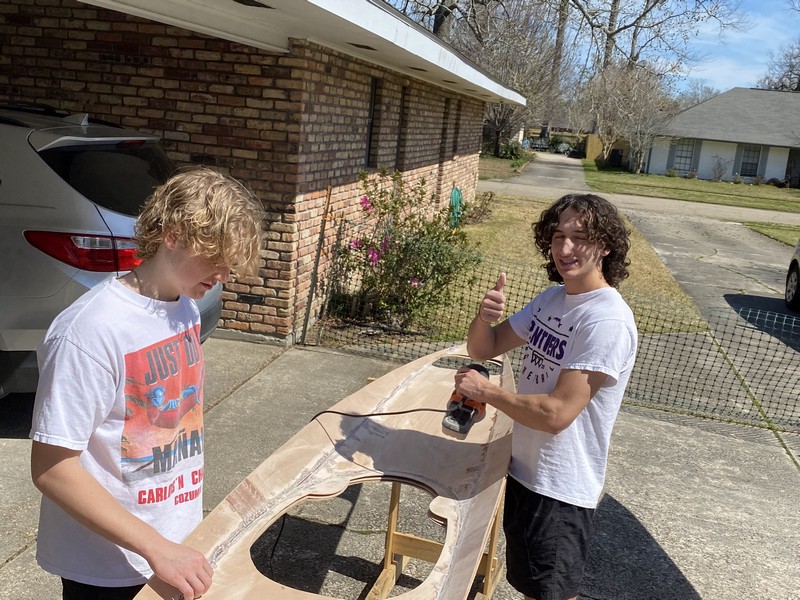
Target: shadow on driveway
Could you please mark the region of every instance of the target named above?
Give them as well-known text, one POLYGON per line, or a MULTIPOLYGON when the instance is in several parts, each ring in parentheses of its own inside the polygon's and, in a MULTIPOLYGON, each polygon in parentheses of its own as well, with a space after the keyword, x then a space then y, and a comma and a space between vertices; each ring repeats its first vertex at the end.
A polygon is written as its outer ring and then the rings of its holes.
POLYGON ((701 597, 667 553, 651 535, 638 519, 624 506, 606 493, 598 506, 595 518, 596 533, 591 547, 580 598, 612 598, 616 600, 700 600, 701 597))
POLYGON ((724 298, 740 317, 751 326, 788 346, 796 351, 800 352, 800 315, 789 310, 782 299, 778 298, 756 296, 744 294, 726 294, 724 298))
POLYGON ((28 439, 30 431, 34 400, 34 394, 10 394, 0 400, 0 406, 2 406, 2 414, 0 417, 0 438, 9 439, 28 439))

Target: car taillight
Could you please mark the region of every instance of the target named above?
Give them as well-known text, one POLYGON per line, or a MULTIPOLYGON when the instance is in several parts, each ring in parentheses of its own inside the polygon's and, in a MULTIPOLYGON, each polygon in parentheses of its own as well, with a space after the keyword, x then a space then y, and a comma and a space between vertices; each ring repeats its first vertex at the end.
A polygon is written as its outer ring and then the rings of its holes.
POLYGON ((129 271, 142 262, 135 257, 136 249, 135 241, 131 239, 106 236, 44 231, 25 231, 24 235, 27 241, 36 248, 54 258, 69 265, 83 270, 97 272, 129 271))

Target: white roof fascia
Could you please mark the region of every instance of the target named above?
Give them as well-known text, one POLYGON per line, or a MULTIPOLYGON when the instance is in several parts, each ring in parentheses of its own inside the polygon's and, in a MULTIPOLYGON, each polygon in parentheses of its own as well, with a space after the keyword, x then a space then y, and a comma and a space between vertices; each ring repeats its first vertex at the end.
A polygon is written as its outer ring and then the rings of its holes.
POLYGON ((80 0, 87 4, 105 8, 274 52, 287 53, 290 38, 305 39, 346 54, 452 91, 485 101, 525 105, 525 98, 517 92, 503 85, 433 35, 380 0, 80 0))

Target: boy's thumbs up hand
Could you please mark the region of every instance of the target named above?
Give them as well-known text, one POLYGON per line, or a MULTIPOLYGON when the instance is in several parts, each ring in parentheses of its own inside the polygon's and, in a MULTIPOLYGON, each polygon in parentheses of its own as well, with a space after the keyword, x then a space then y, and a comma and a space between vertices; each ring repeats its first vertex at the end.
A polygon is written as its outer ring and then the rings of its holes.
POLYGON ((505 285, 506 279, 506 274, 503 272, 501 272, 498 277, 497 281, 495 285, 494 290, 502 293, 505 285))
POLYGON ((486 323, 493 323, 499 321, 502 317, 504 312, 505 296, 503 291, 506 281, 506 274, 501 272, 494 287, 486 293, 481 303, 478 315, 479 319, 486 323))

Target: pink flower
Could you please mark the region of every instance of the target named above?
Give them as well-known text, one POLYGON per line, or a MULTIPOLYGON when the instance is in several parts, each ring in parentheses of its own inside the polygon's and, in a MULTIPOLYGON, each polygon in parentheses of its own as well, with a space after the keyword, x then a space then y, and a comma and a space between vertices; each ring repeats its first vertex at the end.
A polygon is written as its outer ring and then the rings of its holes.
POLYGON ((367 251, 367 255, 370 266, 374 266, 380 261, 381 255, 379 251, 375 247, 370 247, 367 251))
POLYGON ((373 207, 370 200, 368 196, 365 195, 361 197, 360 202, 361 207, 367 212, 370 212, 373 208, 373 207))
POLYGON ((385 252, 389 246, 389 241, 388 237, 384 237, 380 244, 380 248, 385 252))
POLYGON ((353 250, 357 250, 363 247, 364 242, 360 239, 354 239, 350 242, 349 247, 353 250))
POLYGON ((417 287, 421 285, 419 278, 415 277, 413 277, 410 281, 411 286, 413 287, 417 287))

